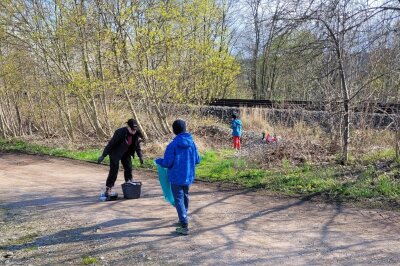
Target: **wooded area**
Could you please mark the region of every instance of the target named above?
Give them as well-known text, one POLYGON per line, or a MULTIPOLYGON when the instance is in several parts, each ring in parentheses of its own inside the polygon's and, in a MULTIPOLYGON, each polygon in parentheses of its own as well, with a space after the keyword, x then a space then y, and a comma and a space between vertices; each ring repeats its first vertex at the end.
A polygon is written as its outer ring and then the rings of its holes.
POLYGON ((63 128, 63 133, 71 139, 77 134, 84 134, 88 124, 98 137, 110 136, 112 129, 110 120, 115 110, 114 102, 123 96, 134 118, 138 119, 135 102, 144 102, 155 132, 162 134, 170 132, 161 105, 163 100, 182 103, 201 103, 215 97, 223 97, 232 90, 239 66, 230 54, 226 37, 227 33, 223 7, 212 1, 190 1, 186 2, 172 1, 36 1, 1 1, 0 49, 1 61, 1 131, 4 136, 10 135, 15 136, 38 130, 46 136, 56 134, 58 126, 63 128))
MULTIPOLYGON (((332 110, 343 149, 343 159, 347 162, 350 133, 351 106, 364 101, 400 102, 400 1, 292 0, 285 1, 247 0, 110 0, 2 0, 0 4, 0 133, 3 138, 37 133, 47 138, 62 135, 71 140, 81 137, 107 138, 124 117, 135 117, 141 124, 144 116, 148 125, 141 125, 143 131, 158 137, 171 132, 162 103, 204 104, 214 98, 251 98, 256 99, 330 101, 341 102, 341 110, 332 110)), ((398 121, 393 121, 399 129, 398 121)))

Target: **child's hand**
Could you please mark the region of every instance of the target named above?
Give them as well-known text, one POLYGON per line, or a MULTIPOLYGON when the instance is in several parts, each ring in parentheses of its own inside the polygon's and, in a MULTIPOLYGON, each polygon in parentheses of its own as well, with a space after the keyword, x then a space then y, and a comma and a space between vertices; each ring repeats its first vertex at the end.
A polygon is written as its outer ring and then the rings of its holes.
POLYGON ((164 158, 158 158, 155 160, 156 164, 161 165, 162 165, 162 164, 164 160, 164 158))

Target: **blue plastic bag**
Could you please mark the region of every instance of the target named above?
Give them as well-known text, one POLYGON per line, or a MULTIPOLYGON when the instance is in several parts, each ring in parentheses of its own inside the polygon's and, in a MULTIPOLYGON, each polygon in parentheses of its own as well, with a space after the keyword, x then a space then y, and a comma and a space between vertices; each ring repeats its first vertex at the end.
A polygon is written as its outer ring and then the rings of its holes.
POLYGON ((172 193, 171 184, 169 181, 167 173, 167 169, 162 167, 155 162, 155 164, 157 167, 160 185, 162 189, 164 196, 165 200, 172 205, 175 206, 174 198, 172 193))

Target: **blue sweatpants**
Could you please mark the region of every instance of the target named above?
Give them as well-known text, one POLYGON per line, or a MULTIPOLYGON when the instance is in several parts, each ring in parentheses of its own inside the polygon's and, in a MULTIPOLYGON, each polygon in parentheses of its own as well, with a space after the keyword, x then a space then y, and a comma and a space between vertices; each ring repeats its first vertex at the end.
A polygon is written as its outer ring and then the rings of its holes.
POLYGON ((189 197, 189 186, 183 186, 179 185, 171 184, 172 193, 174 197, 175 205, 178 214, 179 220, 182 225, 182 227, 187 227, 188 225, 188 217, 189 197))

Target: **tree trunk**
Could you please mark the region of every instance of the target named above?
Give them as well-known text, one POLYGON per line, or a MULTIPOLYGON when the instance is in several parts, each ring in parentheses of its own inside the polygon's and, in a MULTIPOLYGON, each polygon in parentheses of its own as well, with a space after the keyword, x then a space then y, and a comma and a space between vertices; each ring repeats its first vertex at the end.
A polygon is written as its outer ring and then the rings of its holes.
MULTIPOLYGON (((4 117, 7 117, 9 121, 10 126, 12 135, 14 138, 17 137, 17 126, 15 122, 15 116, 13 112, 11 111, 13 110, 11 101, 11 97, 6 91, 6 109, 8 112, 8 114, 4 117)), ((6 89, 7 91, 7 88, 6 89)))
POLYGON ((344 112, 343 119, 343 134, 342 159, 343 164, 347 164, 349 157, 349 152, 348 152, 350 140, 350 110, 349 106, 350 104, 349 93, 346 81, 346 79, 343 67, 341 55, 339 53, 339 72, 341 83, 342 95, 344 112))
POLYGON ((71 114, 69 105, 68 100, 68 98, 65 91, 63 91, 62 94, 62 96, 64 100, 64 104, 65 108, 63 108, 67 121, 69 130, 69 134, 70 134, 72 140, 76 139, 75 138, 74 129, 71 118, 71 114))
POLYGON ((157 137, 160 137, 164 134, 160 133, 163 131, 158 127, 156 120, 155 122, 154 115, 152 113, 152 107, 150 102, 146 98, 146 103, 144 107, 147 115, 149 115, 148 116, 150 120, 152 128, 153 126, 154 135, 155 133, 157 137))
POLYGON ((80 109, 79 105, 80 101, 81 100, 77 99, 76 104, 76 110, 78 118, 78 126, 79 130, 81 133, 85 132, 85 127, 81 112, 80 113, 80 109))
POLYGON ((63 129, 66 135, 70 140, 74 140, 74 136, 72 124, 68 108, 66 101, 65 93, 60 91, 59 95, 55 95, 54 100, 58 107, 59 117, 61 120, 63 129))
POLYGON ((29 120, 29 133, 27 134, 32 135, 33 135, 32 128, 34 121, 34 114, 36 114, 36 106, 33 102, 32 99, 30 91, 29 93, 28 91, 27 96, 28 102, 32 109, 30 110, 32 113, 33 114, 29 120))
POLYGON ((131 100, 128 92, 126 88, 124 86, 124 94, 129 104, 129 106, 131 110, 133 117, 137 122, 140 130, 141 131, 144 138, 147 139, 148 137, 146 132, 142 126, 139 120, 135 109, 133 104, 131 100))
POLYGON ((86 103, 81 99, 80 98, 80 102, 81 104, 85 115, 88 120, 89 124, 90 124, 91 128, 95 130, 96 129, 95 125, 94 125, 88 110, 86 105, 88 104, 86 103))
POLYGON ((396 129, 395 138, 395 149, 396 159, 399 159, 400 157, 400 116, 399 114, 394 118, 396 119, 395 124, 395 131, 396 129))
POLYGON ((400 157, 400 130, 398 129, 397 128, 395 143, 396 159, 399 159, 400 157))
POLYGON ((6 122, 4 116, 3 109, 3 107, 0 101, 0 127, 1 133, 3 138, 6 138, 7 136, 7 131, 8 131, 6 122))
POLYGON ((40 90, 39 97, 39 105, 40 115, 42 127, 43 133, 44 133, 46 138, 50 136, 50 132, 48 123, 48 119, 46 113, 44 109, 44 106, 42 93, 40 90))
POLYGON ((97 135, 101 137, 108 137, 107 133, 104 131, 100 123, 98 113, 96 104, 93 92, 91 92, 90 95, 91 117, 96 130, 97 135))
POLYGON ((253 49, 252 54, 252 58, 250 70, 250 84, 254 99, 260 99, 260 95, 257 81, 258 79, 258 73, 257 68, 258 62, 258 58, 260 42, 260 25, 259 16, 258 12, 259 12, 260 1, 258 0, 254 2, 255 3, 251 6, 253 18, 253 23, 255 36, 255 40, 253 49))

